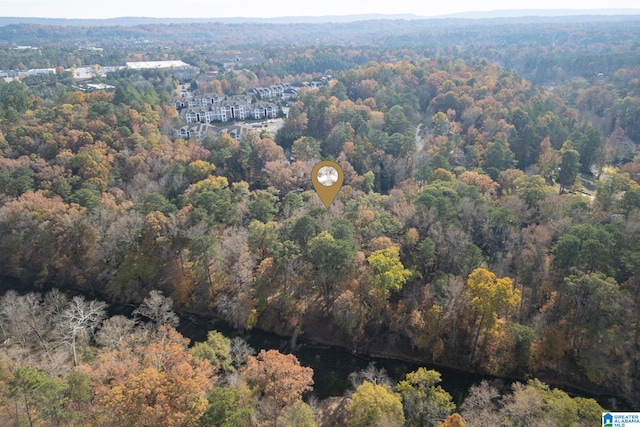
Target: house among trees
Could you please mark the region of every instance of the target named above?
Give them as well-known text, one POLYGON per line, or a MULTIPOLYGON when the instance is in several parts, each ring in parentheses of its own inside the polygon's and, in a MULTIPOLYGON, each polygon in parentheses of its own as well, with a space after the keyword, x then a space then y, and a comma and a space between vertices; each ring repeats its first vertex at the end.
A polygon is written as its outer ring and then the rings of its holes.
POLYGON ((213 125, 209 123, 197 123, 195 124, 189 124, 176 129, 174 129, 174 137, 182 139, 196 139, 201 140, 207 137, 213 138, 221 134, 225 133, 237 140, 248 133, 251 129, 246 126, 239 125, 227 126, 222 127, 213 125))
POLYGON ((261 101, 253 103, 251 97, 247 95, 226 96, 222 98, 222 95, 212 94, 208 94, 203 96, 195 96, 192 98, 181 98, 174 100, 174 105, 179 110, 181 118, 185 120, 187 124, 196 123, 208 123, 216 121, 227 122, 233 120, 238 120, 276 118, 279 112, 278 106, 272 103, 261 101))

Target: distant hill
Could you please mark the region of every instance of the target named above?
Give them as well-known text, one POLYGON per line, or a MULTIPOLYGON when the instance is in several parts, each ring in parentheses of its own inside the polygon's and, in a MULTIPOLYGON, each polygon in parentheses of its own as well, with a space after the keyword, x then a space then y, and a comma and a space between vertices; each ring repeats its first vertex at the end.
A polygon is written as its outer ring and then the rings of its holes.
POLYGON ((583 10, 573 9, 542 9, 538 10, 534 9, 512 10, 476 11, 467 12, 438 16, 438 18, 478 19, 507 18, 532 17, 559 17, 582 16, 601 16, 624 15, 640 15, 640 8, 608 9, 603 8, 601 9, 587 9, 583 10))
POLYGON ((104 19, 74 19, 19 17, 0 17, 0 26, 26 24, 61 26, 80 26, 87 27, 120 26, 124 27, 155 24, 166 25, 173 24, 206 23, 211 22, 232 24, 245 23, 283 24, 300 23, 316 24, 329 23, 346 23, 373 20, 410 20, 425 19, 425 17, 409 14, 396 14, 392 15, 378 14, 363 14, 361 15, 350 15, 340 16, 336 15, 320 16, 296 16, 269 18, 246 18, 242 17, 226 18, 218 18, 214 17, 202 18, 160 18, 138 17, 127 17, 104 19))
POLYGON ((478 11, 474 11, 437 16, 421 16, 413 14, 375 14, 308 16, 287 16, 271 18, 258 18, 240 17, 224 18, 214 17, 172 18, 126 17, 103 19, 74 19, 52 18, 22 17, 0 17, 0 26, 23 24, 62 26, 96 27, 109 26, 129 27, 143 25, 158 24, 162 25, 212 22, 230 24, 250 23, 255 24, 289 24, 300 23, 305 24, 346 23, 375 20, 405 20, 448 19, 477 20, 503 18, 555 18, 619 16, 640 15, 640 8, 609 9, 604 8, 583 10, 573 9, 546 9, 478 11))

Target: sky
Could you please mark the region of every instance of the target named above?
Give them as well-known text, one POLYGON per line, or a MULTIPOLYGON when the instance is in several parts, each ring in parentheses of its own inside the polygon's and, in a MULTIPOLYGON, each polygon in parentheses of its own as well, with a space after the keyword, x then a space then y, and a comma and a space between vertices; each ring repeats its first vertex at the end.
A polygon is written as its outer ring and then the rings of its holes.
POLYGON ((117 0, 101 1, 79 0, 0 0, 0 16, 11 17, 80 18, 151 17, 160 18, 202 18, 257 17, 267 18, 287 16, 314 16, 368 14, 413 14, 421 16, 436 16, 462 12, 524 9, 570 9, 639 8, 638 0, 484 0, 480 2, 476 0, 450 0, 438 1, 416 0, 393 1, 387 0, 217 0, 117 0))

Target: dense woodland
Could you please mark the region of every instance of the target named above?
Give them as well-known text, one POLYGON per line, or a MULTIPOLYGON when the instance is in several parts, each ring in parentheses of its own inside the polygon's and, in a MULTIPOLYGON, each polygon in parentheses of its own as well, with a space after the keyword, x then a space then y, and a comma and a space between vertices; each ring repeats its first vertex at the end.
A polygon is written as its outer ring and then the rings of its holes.
MULTIPOLYGON (((220 73, 216 79, 197 77, 191 82, 177 82, 168 70, 120 71, 102 79, 116 90, 83 92, 74 87, 73 75, 61 69, 54 75, 0 83, 0 275, 28 284, 34 292, 52 286, 84 295, 72 297, 56 291, 21 295, 9 291, 0 301, 0 411, 17 425, 109 425, 125 418, 128 425, 328 425, 327 404, 312 399, 313 372, 291 355, 249 348, 245 342, 212 332, 206 342, 192 345, 177 332, 174 311, 218 316, 240 331, 257 328, 348 348, 356 352, 446 366, 518 380, 510 388, 484 382, 473 387, 464 402, 455 402, 441 386, 439 373, 420 368, 396 384, 375 367, 353 375, 353 390, 332 417, 353 426, 438 425, 590 425, 598 422, 602 409, 593 399, 571 398, 555 386, 614 396, 639 409, 640 314, 640 51, 636 21, 615 22, 578 23, 528 23, 517 33, 503 31, 517 22, 430 29, 484 35, 469 46, 445 43, 409 48, 421 33, 417 24, 407 26, 412 37, 380 32, 389 42, 379 49, 368 46, 327 46, 315 39, 309 46, 286 47, 296 28, 277 27, 283 43, 262 47, 249 44, 243 48, 268 60, 226 73, 207 51, 184 48, 188 40, 158 26, 145 34, 150 44, 174 42, 163 47, 143 46, 122 36, 122 45, 99 52, 83 51, 63 42, 66 33, 71 41, 77 29, 45 26, 43 32, 60 34, 40 50, 0 50, 0 69, 43 66, 116 65, 126 60, 177 58, 220 73), (170 101, 180 85, 229 94, 280 82, 300 82, 329 73, 335 78, 322 89, 302 91, 277 134, 251 133, 237 141, 225 134, 200 141, 172 139, 172 129, 182 123, 170 101), (324 158, 341 164, 346 180, 331 208, 325 209, 308 180, 313 165, 324 158), (136 304, 135 317, 107 316, 104 302, 136 304)), ((7 26, 0 33, 8 38, 16 28, 7 26)), ((371 24, 395 29, 395 21, 371 24)))

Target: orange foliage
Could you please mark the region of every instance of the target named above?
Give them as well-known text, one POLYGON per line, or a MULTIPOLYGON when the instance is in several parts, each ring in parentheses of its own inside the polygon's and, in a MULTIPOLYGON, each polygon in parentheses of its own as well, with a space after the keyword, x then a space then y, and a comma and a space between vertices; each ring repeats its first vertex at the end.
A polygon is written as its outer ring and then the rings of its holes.
POLYGON ((257 388, 261 395, 270 400, 281 408, 292 404, 301 399, 304 392, 312 389, 313 381, 313 369, 300 366, 298 359, 293 354, 285 355, 276 350, 263 350, 256 356, 250 356, 241 374, 249 384, 257 388))

